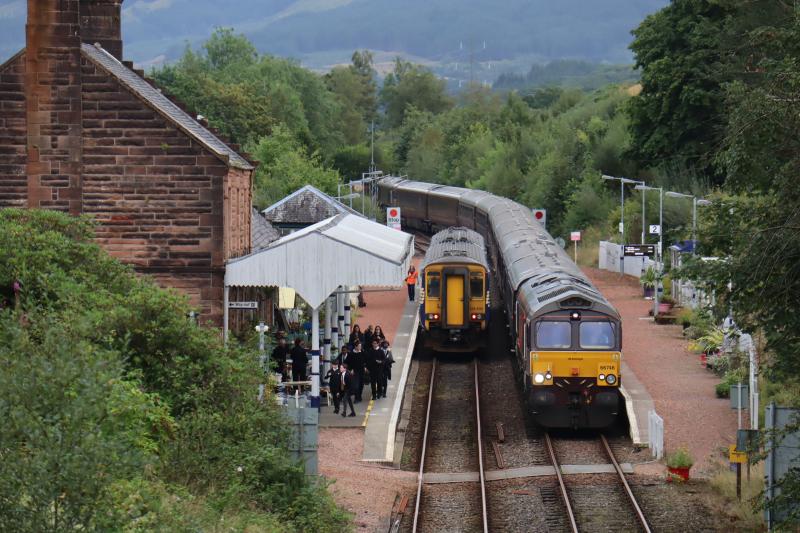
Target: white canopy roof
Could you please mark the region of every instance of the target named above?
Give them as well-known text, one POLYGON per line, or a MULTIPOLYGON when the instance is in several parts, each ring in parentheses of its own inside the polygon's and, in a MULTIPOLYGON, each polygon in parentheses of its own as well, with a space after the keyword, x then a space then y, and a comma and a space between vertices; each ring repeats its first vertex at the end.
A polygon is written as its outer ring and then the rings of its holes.
POLYGON ((394 286, 402 285, 413 254, 413 236, 353 214, 340 214, 290 234, 272 243, 266 248, 252 254, 229 261, 226 268, 225 286, 267 286, 292 287, 311 307, 317 307, 341 285, 394 286))

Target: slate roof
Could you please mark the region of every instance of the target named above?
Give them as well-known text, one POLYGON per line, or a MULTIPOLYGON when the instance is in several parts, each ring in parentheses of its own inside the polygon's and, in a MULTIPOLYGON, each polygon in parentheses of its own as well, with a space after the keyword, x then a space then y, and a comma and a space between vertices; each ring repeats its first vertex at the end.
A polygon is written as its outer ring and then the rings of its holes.
POLYGON ((230 166, 241 169, 251 170, 255 167, 238 153, 217 137, 145 80, 100 46, 83 43, 81 47, 83 53, 139 98, 152 107, 159 113, 230 166))
POLYGON ((251 252, 255 252, 268 247, 270 243, 280 238, 279 232, 259 213, 257 209, 252 208, 251 225, 251 252))
POLYGON ((307 225, 313 224, 339 214, 355 214, 361 216, 358 212, 329 196, 311 185, 306 185, 278 202, 268 207, 262 211, 265 218, 274 225, 287 224, 307 225))

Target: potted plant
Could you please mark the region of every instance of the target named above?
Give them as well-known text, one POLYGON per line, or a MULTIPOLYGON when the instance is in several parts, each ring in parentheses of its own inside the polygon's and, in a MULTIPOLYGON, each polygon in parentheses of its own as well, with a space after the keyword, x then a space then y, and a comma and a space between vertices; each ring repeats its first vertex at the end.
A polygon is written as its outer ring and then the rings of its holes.
POLYGON ((648 267, 646 271, 641 275, 640 282, 643 288, 644 296, 647 300, 653 298, 655 291, 656 282, 658 277, 656 271, 652 267, 648 267))
POLYGON ((671 297, 667 296, 663 296, 660 300, 658 306, 659 314, 669 314, 674 306, 675 302, 671 297))
POLYGON ((667 480, 670 481, 687 481, 689 478, 689 473, 690 469, 693 464, 693 460, 688 450, 684 447, 680 447, 674 452, 668 455, 666 461, 668 472, 667 480))

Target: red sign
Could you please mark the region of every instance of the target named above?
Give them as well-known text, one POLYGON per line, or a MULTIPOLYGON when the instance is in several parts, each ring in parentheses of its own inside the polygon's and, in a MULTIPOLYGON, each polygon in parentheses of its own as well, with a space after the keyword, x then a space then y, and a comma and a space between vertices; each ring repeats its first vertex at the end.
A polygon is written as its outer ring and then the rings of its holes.
POLYGON ((581 232, 579 231, 572 231, 570 235, 571 241, 580 241, 581 239, 581 232))
POLYGON ((397 217, 398 214, 397 209, 391 208, 393 209, 390 209, 389 213, 391 217, 397 217))

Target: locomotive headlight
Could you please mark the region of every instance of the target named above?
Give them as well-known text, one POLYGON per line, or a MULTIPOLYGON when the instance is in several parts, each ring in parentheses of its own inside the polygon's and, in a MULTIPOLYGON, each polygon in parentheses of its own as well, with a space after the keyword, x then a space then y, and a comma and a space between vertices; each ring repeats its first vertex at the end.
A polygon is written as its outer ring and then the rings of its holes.
POLYGON ((545 377, 544 375, 540 373, 536 373, 534 377, 534 381, 536 384, 540 384, 544 383, 545 379, 545 377))
POLYGON ((550 371, 547 371, 544 377, 545 377, 546 380, 551 380, 553 376, 552 375, 550 371))
POLYGON ((601 381, 605 381, 606 379, 606 375, 601 373, 600 375, 599 373, 598 379, 601 381))
POLYGON ((605 379, 606 383, 610 385, 614 385, 616 382, 616 376, 613 374, 608 374, 605 379))
POLYGON ((434 314, 433 317, 434 320, 438 320, 439 319, 439 315, 438 314, 434 314))

